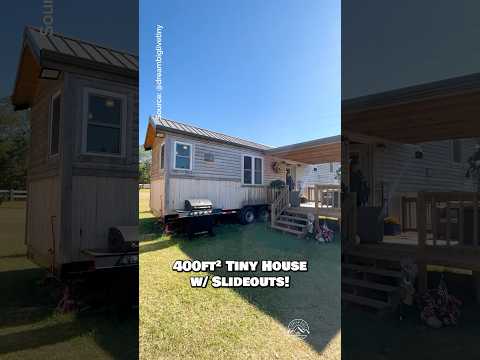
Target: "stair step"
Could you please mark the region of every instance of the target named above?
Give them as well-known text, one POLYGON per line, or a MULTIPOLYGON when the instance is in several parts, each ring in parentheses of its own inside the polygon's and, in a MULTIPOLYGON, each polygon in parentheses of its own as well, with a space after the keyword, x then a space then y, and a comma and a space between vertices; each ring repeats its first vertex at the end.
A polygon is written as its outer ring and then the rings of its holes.
POLYGON ((302 224, 296 223, 289 221, 278 220, 274 223, 279 224, 281 224, 289 226, 293 226, 301 228, 305 228, 306 226, 306 224, 302 224))
POLYGON ((292 229, 285 227, 274 225, 272 225, 272 228, 286 232, 297 235, 302 235, 303 233, 303 231, 300 231, 292 229))
POLYGON ((368 266, 353 264, 344 264, 343 263, 342 268, 355 271, 374 274, 379 275, 396 278, 398 279, 402 278, 402 274, 400 271, 390 270, 378 268, 372 266, 368 266))
POLYGON ((282 214, 289 214, 287 215, 295 217, 299 218, 304 219, 306 220, 308 218, 308 214, 294 211, 295 210, 291 210, 285 209, 282 214))
POLYGON ((342 301, 346 301, 374 308, 378 310, 382 310, 390 308, 390 304, 386 302, 373 299, 360 296, 342 292, 342 301))
POLYGON ((388 293, 397 291, 398 287, 378 283, 370 281, 348 278, 343 277, 341 282, 344 284, 361 287, 386 292, 388 293))
POLYGON ((309 220, 305 219, 307 218, 294 216, 286 215, 280 215, 279 218, 287 219, 291 220, 300 221, 305 223, 309 220))

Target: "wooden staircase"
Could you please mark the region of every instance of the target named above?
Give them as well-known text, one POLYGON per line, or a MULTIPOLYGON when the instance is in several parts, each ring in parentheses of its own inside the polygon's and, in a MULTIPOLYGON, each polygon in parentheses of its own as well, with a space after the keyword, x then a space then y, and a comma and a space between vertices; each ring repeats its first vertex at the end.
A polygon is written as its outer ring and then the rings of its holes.
POLYGON ((272 223, 272 228, 301 237, 305 236, 307 229, 307 224, 308 220, 306 214, 297 212, 290 208, 285 208, 278 216, 272 223))
POLYGON ((271 206, 271 227, 278 230, 302 237, 307 233, 307 214, 297 212, 292 208, 290 206, 290 193, 287 187, 275 193, 271 206))
POLYGON ((344 253, 342 261, 342 301, 346 303, 351 303, 372 309, 378 312, 391 312, 396 310, 400 302, 400 283, 402 276, 400 269, 400 261, 391 259, 374 257, 353 252, 344 253))

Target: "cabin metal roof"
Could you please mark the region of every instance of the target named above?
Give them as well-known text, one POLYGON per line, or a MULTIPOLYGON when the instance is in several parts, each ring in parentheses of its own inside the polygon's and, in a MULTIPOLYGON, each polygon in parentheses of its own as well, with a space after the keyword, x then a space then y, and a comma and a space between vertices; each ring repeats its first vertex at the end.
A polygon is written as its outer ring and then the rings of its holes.
POLYGON ((29 42, 37 56, 48 55, 57 55, 66 62, 70 58, 75 58, 82 61, 101 64, 114 67, 121 69, 133 71, 138 71, 139 67, 138 56, 132 54, 124 51, 115 50, 104 46, 66 36, 61 34, 55 33, 48 35, 43 35, 38 28, 28 26, 25 30, 25 41, 29 42))
POLYGON ((336 162, 340 161, 340 157, 341 139, 339 135, 295 144, 276 148, 231 136, 205 129, 171 120, 152 116, 149 121, 144 147, 147 151, 152 148, 154 141, 155 135, 163 132, 176 133, 228 144, 244 147, 261 151, 266 154, 298 163, 313 164, 317 164, 329 162, 336 162))
POLYGON ((16 110, 26 109, 32 105, 39 81, 39 77, 43 68, 55 69, 60 71, 81 72, 89 75, 92 71, 106 78, 133 84, 137 84, 139 64, 137 56, 127 52, 116 50, 90 42, 73 38, 56 33, 44 35, 38 28, 27 26, 24 31, 23 42, 14 88, 11 99, 16 110))
POLYGON ((155 125, 157 133, 163 131, 178 133, 206 139, 249 148, 260 150, 267 150, 272 148, 266 145, 260 144, 250 141, 209 130, 175 121, 163 118, 155 117, 151 117, 150 120, 155 125))

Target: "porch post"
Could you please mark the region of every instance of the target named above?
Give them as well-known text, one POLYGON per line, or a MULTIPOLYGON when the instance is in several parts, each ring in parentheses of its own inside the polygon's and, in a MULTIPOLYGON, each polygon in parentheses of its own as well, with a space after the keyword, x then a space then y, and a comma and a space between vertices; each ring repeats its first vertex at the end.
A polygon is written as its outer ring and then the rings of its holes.
POLYGON ((417 231, 418 235, 417 254, 418 276, 418 291, 423 294, 428 288, 428 276, 426 258, 426 224, 425 201, 425 194, 419 191, 417 201, 417 231))

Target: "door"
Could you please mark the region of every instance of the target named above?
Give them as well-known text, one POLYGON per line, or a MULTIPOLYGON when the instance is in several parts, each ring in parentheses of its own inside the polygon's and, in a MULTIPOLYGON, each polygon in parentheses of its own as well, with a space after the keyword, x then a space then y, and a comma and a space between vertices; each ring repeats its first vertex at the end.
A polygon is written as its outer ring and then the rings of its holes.
POLYGON ((349 173, 349 185, 350 191, 357 193, 357 205, 362 206, 370 206, 374 203, 373 194, 374 191, 373 176, 370 146, 367 144, 351 144, 349 147, 349 173))

